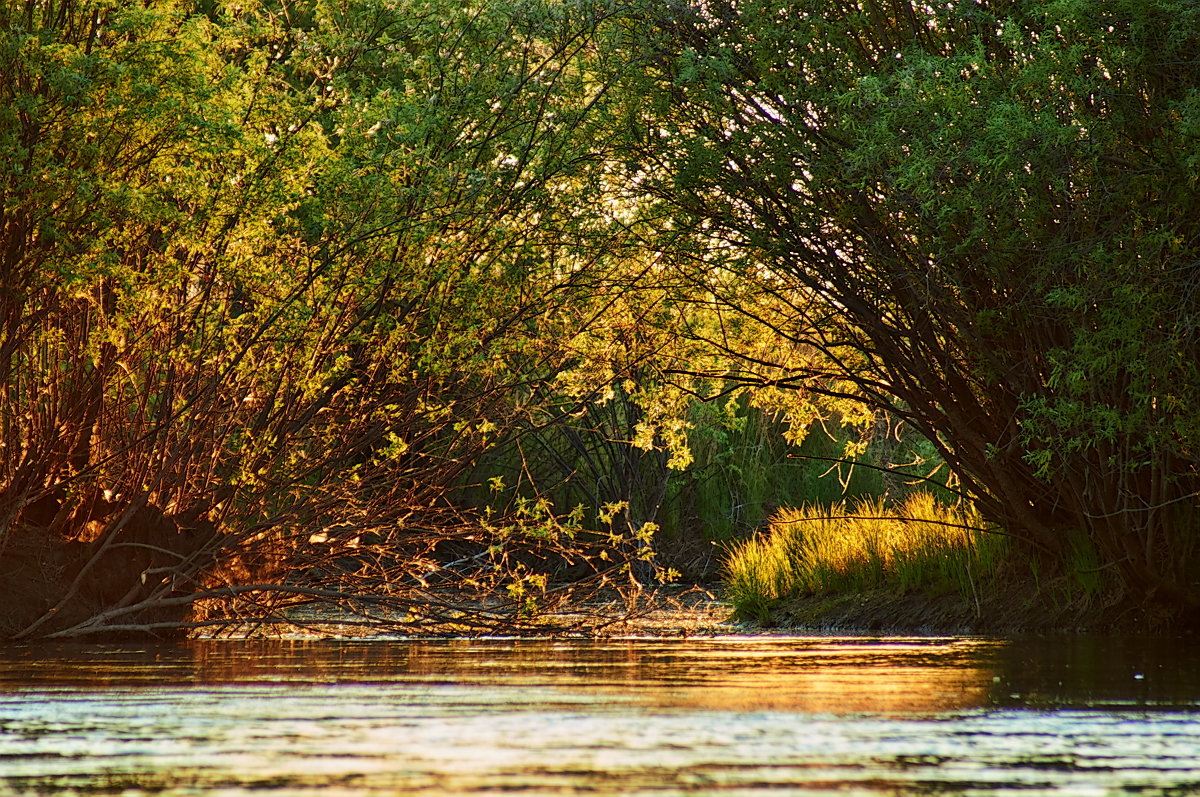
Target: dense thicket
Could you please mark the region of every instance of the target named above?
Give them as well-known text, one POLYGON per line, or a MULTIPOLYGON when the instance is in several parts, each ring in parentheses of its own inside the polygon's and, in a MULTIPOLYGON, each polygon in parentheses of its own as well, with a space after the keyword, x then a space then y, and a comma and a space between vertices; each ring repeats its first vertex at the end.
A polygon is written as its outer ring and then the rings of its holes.
MULTIPOLYGON (((576 341, 612 303, 623 247, 601 195, 600 158, 611 132, 598 105, 606 90, 579 66, 605 15, 584 5, 355 2, 107 2, 100 0, 30 0, 0 9, 0 391, 0 635, 18 638, 225 622, 232 617, 260 617, 286 596, 382 594, 462 575, 439 567, 454 558, 475 578, 531 579, 507 553, 522 535, 553 548, 562 525, 549 507, 509 501, 487 535, 448 494, 496 439, 566 417, 626 372, 620 362, 597 383, 580 376, 567 391, 555 379, 580 358, 576 341)), ((639 527, 607 537, 614 568, 639 527)))
POLYGON ((295 600, 365 597, 413 619, 437 605, 425 590, 436 583, 508 590, 511 614, 454 615, 464 623, 518 618, 554 576, 647 579, 654 568, 653 532, 666 521, 742 531, 806 484, 749 472, 787 455, 752 429, 802 433, 827 418, 871 428, 874 408, 921 432, 971 497, 1037 567, 1110 576, 1119 593, 1173 613, 1197 610, 1200 411, 1197 174, 1199 12, 1186 2, 961 2, 721 0, 675 3, 532 0, 150 0, 32 0, 0 6, 0 638, 179 628, 269 616, 295 600))
POLYGON ((708 243, 709 258, 694 268, 725 304, 757 313, 745 285, 790 301, 793 311, 764 318, 775 330, 828 354, 860 394, 919 429, 934 443, 980 507, 1042 565, 1104 573, 1129 597, 1176 614, 1200 607, 1197 560, 1200 529, 1200 337, 1200 221, 1196 171, 1200 117, 1200 12, 1189 2, 971 2, 715 0, 647 8, 620 47, 639 53, 639 70, 627 70, 636 186, 677 212, 673 230, 689 227, 708 243))

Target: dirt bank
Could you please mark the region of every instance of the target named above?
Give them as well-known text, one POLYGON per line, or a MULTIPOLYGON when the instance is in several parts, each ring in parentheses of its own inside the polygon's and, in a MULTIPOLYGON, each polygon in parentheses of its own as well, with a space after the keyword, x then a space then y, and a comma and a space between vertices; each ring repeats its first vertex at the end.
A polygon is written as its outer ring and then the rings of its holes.
POLYGON ((733 610, 716 591, 694 586, 669 585, 636 592, 589 593, 585 600, 564 603, 556 608, 545 608, 526 617, 514 612, 510 601, 462 597, 432 596, 428 608, 413 604, 403 611, 370 604, 318 602, 288 610, 285 621, 222 630, 221 636, 283 636, 297 638, 528 636, 591 637, 637 636, 672 637, 730 635, 766 630, 752 624, 733 621, 733 610))
POLYGON ((769 623, 740 620, 717 588, 672 585, 636 593, 592 594, 587 601, 566 605, 516 622, 504 620, 487 627, 487 617, 500 617, 497 605, 479 602, 458 604, 459 621, 445 621, 393 612, 318 603, 290 612, 290 622, 230 631, 232 636, 285 636, 303 638, 324 638, 490 636, 626 637, 687 637, 756 634, 859 634, 1004 636, 1022 634, 1101 632, 1122 633, 1158 633, 1188 631, 1170 623, 1167 615, 1123 604, 1117 597, 1077 596, 1071 600, 1012 595, 973 600, 956 595, 895 594, 882 589, 854 594, 791 597, 774 605, 769 623))
POLYGON ((1034 595, 1015 591, 976 599, 955 595, 896 594, 885 589, 854 594, 798 596, 781 601, 772 609, 770 627, 798 631, 957 635, 997 635, 1094 632, 1101 633, 1159 633, 1196 631, 1165 608, 1139 607, 1114 594, 1065 596, 1057 592, 1034 595))

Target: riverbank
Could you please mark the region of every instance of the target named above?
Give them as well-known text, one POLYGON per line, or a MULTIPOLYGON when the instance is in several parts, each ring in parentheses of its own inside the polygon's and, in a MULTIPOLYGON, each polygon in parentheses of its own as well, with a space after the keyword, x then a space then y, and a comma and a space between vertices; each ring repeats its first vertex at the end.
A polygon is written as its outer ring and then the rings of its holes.
POLYGON ((1087 594, 1077 591, 1073 594, 1056 585, 1034 594, 1016 584, 1010 589, 978 596, 947 594, 934 596, 918 593, 901 594, 885 589, 866 590, 858 593, 796 596, 781 600, 771 609, 770 627, 796 631, 1001 636, 1028 634, 1061 634, 1084 633, 1135 634, 1194 633, 1198 630, 1190 620, 1164 606, 1138 606, 1116 593, 1087 594))
POLYGON ((537 614, 515 624, 499 624, 490 629, 466 620, 501 607, 477 601, 460 603, 463 621, 426 622, 404 614, 358 610, 330 604, 315 604, 291 611, 287 622, 249 631, 248 635, 280 635, 310 638, 493 636, 684 637, 769 634, 869 634, 947 636, 1005 636, 1031 634, 1118 633, 1167 633, 1193 630, 1173 625, 1167 613, 1156 614, 1121 602, 1117 596, 1066 595, 1055 593, 1038 597, 1016 592, 973 599, 954 594, 931 596, 919 593, 899 594, 882 588, 855 593, 795 596, 775 602, 766 622, 738 618, 718 586, 669 585, 637 592, 610 592, 537 614))
POLYGON ((379 606, 318 602, 288 610, 284 616, 271 623, 225 630, 220 636, 280 636, 310 638, 533 636, 592 637, 701 637, 763 632, 761 625, 735 620, 733 607, 723 599, 719 589, 688 585, 666 585, 640 591, 617 591, 591 592, 585 600, 563 602, 522 617, 513 612, 511 602, 460 596, 434 598, 438 611, 422 615, 410 609, 398 611, 379 606))
POLYGON ((984 595, 901 593, 884 588, 845 593, 790 596, 775 603, 766 622, 739 618, 719 587, 666 587, 644 594, 631 611, 618 600, 590 603, 587 612, 621 618, 607 627, 608 632, 672 636, 739 634, 877 634, 948 636, 995 636, 1098 633, 1115 634, 1193 633, 1197 630, 1165 610, 1135 606, 1116 593, 1072 593, 1058 582, 1046 585, 1041 593, 1032 593, 1022 585, 984 595))

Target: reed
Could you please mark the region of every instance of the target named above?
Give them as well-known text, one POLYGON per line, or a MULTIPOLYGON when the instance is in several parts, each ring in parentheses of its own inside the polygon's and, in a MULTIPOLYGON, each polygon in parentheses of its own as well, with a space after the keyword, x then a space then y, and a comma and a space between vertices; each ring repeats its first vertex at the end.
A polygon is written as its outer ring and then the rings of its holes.
POLYGON ((739 617, 769 620, 772 607, 782 599, 794 595, 844 593, 885 587, 900 594, 919 592, 936 595, 956 592, 971 600, 978 600, 980 584, 995 573, 1003 554, 1003 537, 988 532, 975 510, 943 505, 927 492, 913 493, 893 510, 878 499, 863 499, 821 507, 785 508, 773 514, 765 534, 731 545, 725 564, 727 595, 739 617))
POLYGON ((836 463, 850 441, 859 439, 860 431, 831 424, 834 436, 817 425, 798 446, 786 440, 787 423, 775 414, 743 403, 735 402, 717 409, 702 403, 693 408, 689 441, 695 461, 686 472, 672 476, 664 506, 663 526, 669 533, 702 534, 705 540, 723 541, 746 536, 762 526, 777 508, 803 502, 824 505, 863 496, 880 494, 885 487, 878 470, 839 468, 836 463))

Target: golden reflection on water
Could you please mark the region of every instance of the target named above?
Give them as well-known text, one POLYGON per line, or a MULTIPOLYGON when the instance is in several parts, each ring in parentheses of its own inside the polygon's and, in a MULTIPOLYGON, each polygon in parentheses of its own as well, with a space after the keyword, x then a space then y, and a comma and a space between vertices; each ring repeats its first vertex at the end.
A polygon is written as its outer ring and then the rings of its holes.
POLYGON ((714 684, 677 690, 663 697, 662 703, 695 709, 749 711, 769 710, 826 713, 880 713, 889 715, 954 711, 986 706, 992 684, 991 670, 965 668, 949 670, 943 668, 901 665, 864 667, 860 663, 826 665, 798 672, 789 668, 750 674, 728 674, 714 684))
POLYGON ((718 646, 692 652, 630 648, 640 680, 658 686, 647 698, 658 705, 698 710, 739 711, 782 711, 841 714, 852 713, 904 714, 954 711, 987 706, 996 673, 988 664, 998 643, 971 641, 885 643, 793 640, 784 644, 733 643, 723 650, 718 646), (676 673, 675 677, 654 679, 655 670, 676 673))
POLYGON ((896 640, 751 637, 690 640, 555 641, 551 640, 317 641, 200 641, 164 649, 59 649, 57 655, 0 660, 0 686, 17 681, 44 681, 94 687, 114 686, 255 683, 303 684, 342 683, 449 683, 586 689, 653 706, 694 710, 904 714, 955 711, 987 705, 997 677, 996 660, 1005 643, 995 641, 918 639, 896 640))
POLYGON ((0 650, 0 793, 119 793, 128 790, 194 794, 200 791, 375 794, 423 792, 435 797, 476 792, 633 794, 758 792, 955 793, 966 779, 988 772, 994 791, 1077 786, 1076 793, 1121 793, 1131 784, 1200 794, 1200 724, 1193 722, 1200 658, 1175 645, 1169 658, 1146 658, 1147 642, 1083 644, 1055 639, 1030 647, 998 640, 745 637, 677 640, 209 641, 154 647, 66 646, 0 650), (989 711, 1019 693, 1025 701, 1040 688, 1053 705, 1079 705, 1071 695, 1132 698, 1182 695, 1185 712, 989 711), (1190 677, 1155 687, 1176 660, 1190 677))

